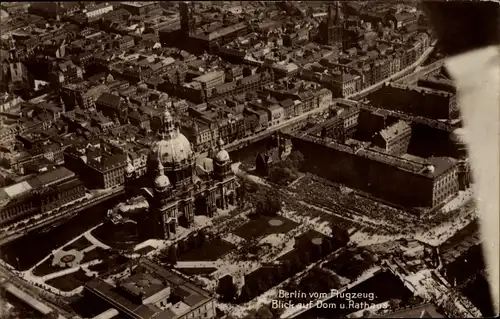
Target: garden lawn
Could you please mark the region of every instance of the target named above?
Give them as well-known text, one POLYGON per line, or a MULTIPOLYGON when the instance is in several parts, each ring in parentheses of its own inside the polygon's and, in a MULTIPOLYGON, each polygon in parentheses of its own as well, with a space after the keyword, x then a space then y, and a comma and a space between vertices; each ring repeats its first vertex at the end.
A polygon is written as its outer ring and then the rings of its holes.
POLYGON ((79 269, 79 270, 73 273, 65 275, 55 278, 48 280, 46 283, 51 286, 65 292, 69 292, 83 285, 88 281, 92 279, 92 277, 87 276, 83 270, 79 269))
POLYGON ((295 228, 298 224, 284 217, 280 216, 270 217, 265 216, 261 216, 256 219, 251 220, 240 226, 233 231, 234 234, 238 236, 247 240, 251 240, 256 238, 273 234, 286 233, 290 231, 295 228), (273 226, 268 222, 271 220, 278 220, 282 222, 282 224, 278 226, 273 226))
POLYGON ((178 261, 215 261, 217 260, 234 249, 236 246, 220 238, 217 238, 213 240, 204 244, 200 248, 191 249, 184 253, 178 256, 178 261))
POLYGON ((155 250, 155 248, 151 246, 146 246, 144 247, 143 247, 135 251, 134 252, 134 253, 141 254, 146 254, 150 252, 155 250))
POLYGON ((48 275, 62 270, 65 269, 57 266, 52 266, 52 263, 53 257, 51 256, 35 268, 32 273, 36 276, 40 277, 48 275))
MULTIPOLYGON (((311 252, 313 247, 316 245, 313 242, 314 239, 319 238, 323 241, 328 240, 331 244, 331 251, 324 253, 329 253, 334 251, 341 247, 341 244, 335 243, 332 238, 325 235, 314 230, 310 230, 295 238, 295 242, 294 249, 278 258, 279 261, 283 261, 287 260, 293 262, 297 260, 305 251, 311 252)), ((323 250, 322 245, 320 245, 322 251, 323 250)))
POLYGON ((109 254, 109 252, 104 249, 100 247, 95 247, 95 248, 85 253, 83 258, 81 262, 81 264, 92 261, 93 260, 101 259, 102 260, 106 258, 109 254))
POLYGON ((63 248, 66 252, 67 251, 74 249, 80 251, 85 249, 91 246, 93 244, 83 236, 74 241, 73 243, 69 244, 63 248))
POLYGON ((89 266, 89 270, 98 272, 99 276, 105 273, 123 265, 127 263, 129 260, 128 258, 120 255, 119 255, 103 259, 103 262, 95 265, 89 266))

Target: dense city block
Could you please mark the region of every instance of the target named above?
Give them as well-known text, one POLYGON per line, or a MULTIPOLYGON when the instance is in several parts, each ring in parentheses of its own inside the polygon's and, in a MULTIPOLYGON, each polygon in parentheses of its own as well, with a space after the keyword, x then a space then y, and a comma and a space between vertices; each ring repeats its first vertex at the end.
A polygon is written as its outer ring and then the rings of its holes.
POLYGON ((455 87, 445 69, 440 45, 417 1, 280 1, 166 1, 118 2, 84 1, 76 2, 7 2, 0 4, 0 254, 0 318, 82 318, 109 319, 252 318, 475 317, 493 315, 487 293, 486 269, 482 260, 471 174, 455 87))

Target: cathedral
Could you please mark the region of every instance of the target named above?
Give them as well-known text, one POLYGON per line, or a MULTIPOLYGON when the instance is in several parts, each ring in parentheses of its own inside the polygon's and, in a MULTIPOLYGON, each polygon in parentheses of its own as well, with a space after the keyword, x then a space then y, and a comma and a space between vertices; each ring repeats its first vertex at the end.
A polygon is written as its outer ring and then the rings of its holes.
POLYGON ((165 239, 174 238, 178 225, 189 227, 194 220, 195 215, 202 215, 213 216, 217 209, 227 209, 229 205, 235 205, 237 186, 236 178, 231 168, 231 162, 229 154, 223 147, 223 140, 219 141, 217 149, 214 149, 210 157, 197 160, 196 155, 192 150, 190 143, 187 139, 179 130, 179 124, 174 122, 170 113, 166 110, 162 117, 162 124, 157 141, 152 144, 147 162, 146 174, 138 179, 135 169, 130 160, 126 168, 126 188, 133 184, 140 184, 143 196, 147 199, 149 206, 149 213, 138 223, 142 224, 141 228, 150 237, 165 239))
POLYGON ((319 43, 326 45, 337 45, 341 50, 343 45, 342 40, 342 34, 343 30, 341 18, 340 9, 338 1, 336 3, 335 15, 333 12, 333 7, 330 3, 328 6, 328 12, 327 19, 320 24, 319 29, 319 43))

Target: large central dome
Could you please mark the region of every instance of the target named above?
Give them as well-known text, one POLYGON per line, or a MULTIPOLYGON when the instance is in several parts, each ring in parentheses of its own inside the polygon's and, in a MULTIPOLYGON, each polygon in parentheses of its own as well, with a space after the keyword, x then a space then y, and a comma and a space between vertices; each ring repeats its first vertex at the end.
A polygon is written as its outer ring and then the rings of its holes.
POLYGON ((169 111, 166 108, 162 118, 163 123, 163 127, 160 131, 162 139, 152 144, 150 156, 156 160, 160 160, 162 165, 170 166, 174 164, 179 164, 191 159, 193 154, 190 143, 186 137, 180 132, 178 126, 174 125, 173 119, 169 111))
POLYGON ((151 153, 154 157, 158 156, 163 164, 173 164, 180 163, 186 160, 190 159, 193 154, 190 143, 186 137, 178 131, 176 133, 161 140, 153 144, 151 148, 151 153))

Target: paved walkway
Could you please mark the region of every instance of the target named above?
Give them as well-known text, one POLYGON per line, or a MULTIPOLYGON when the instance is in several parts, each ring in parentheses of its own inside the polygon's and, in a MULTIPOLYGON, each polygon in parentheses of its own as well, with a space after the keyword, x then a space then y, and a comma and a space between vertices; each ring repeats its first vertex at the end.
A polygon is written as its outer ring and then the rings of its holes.
POLYGON ((106 249, 110 249, 110 246, 106 245, 98 240, 98 239, 94 237, 91 233, 93 230, 102 225, 103 224, 99 224, 99 225, 89 230, 84 233, 84 237, 88 240, 94 245, 101 248, 106 249))
POLYGON ((85 263, 77 265, 71 268, 67 268, 60 271, 49 274, 41 277, 41 279, 45 282, 52 279, 66 275, 76 272, 81 268, 91 266, 98 264, 102 262, 101 260, 92 260, 92 261, 85 263))

